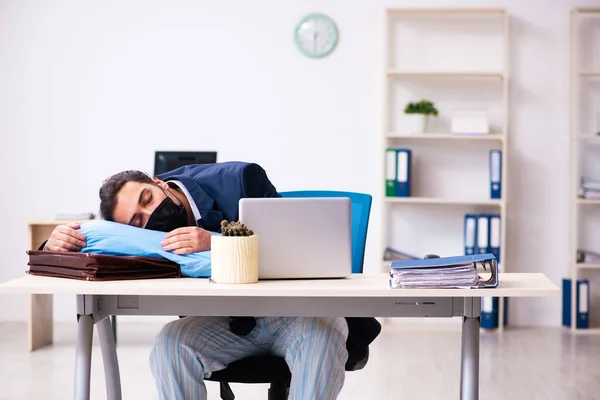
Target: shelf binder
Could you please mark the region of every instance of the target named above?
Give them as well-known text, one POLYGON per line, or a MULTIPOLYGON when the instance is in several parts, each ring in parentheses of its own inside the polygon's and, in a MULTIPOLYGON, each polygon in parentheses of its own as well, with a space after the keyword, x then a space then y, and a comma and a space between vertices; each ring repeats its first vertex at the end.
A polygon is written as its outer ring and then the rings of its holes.
MULTIPOLYGON (((481 329, 494 329, 498 328, 499 324, 499 305, 500 297, 482 297, 481 324, 481 329)), ((508 298, 504 296, 503 300, 504 310, 503 325, 506 326, 508 319, 508 298)))
POLYGON ((571 327, 571 292, 572 294, 571 285, 571 279, 563 278, 562 283, 562 325, 566 327, 571 327))
POLYGON ((498 263, 500 263, 501 235, 501 218, 500 214, 465 214, 464 231, 464 246, 466 255, 490 253, 494 255, 498 263))
POLYGON ((396 149, 390 148, 386 150, 386 197, 395 197, 396 195, 397 166, 397 153, 396 149))
POLYGON ((494 329, 498 327, 498 298, 486 296, 481 298, 481 316, 480 325, 482 329, 494 329))
POLYGON ((477 250, 476 248, 478 254, 484 254, 489 252, 490 235, 489 230, 489 215, 478 215, 477 218, 477 250))
POLYGON ((491 150, 489 157, 490 181, 490 199, 501 199, 502 179, 502 150, 491 150))
POLYGON ((396 183, 396 197, 409 197, 411 192, 411 150, 407 149, 397 149, 397 160, 396 183))
MULTIPOLYGON (((589 328, 589 308, 590 304, 589 283, 589 279, 578 279, 576 286, 576 329, 585 329, 589 328)), ((562 302, 562 326, 571 327, 571 312, 572 280, 567 278, 563 279, 562 293, 563 297, 562 302)))
POLYGON ((585 279, 585 280, 582 279, 577 281, 577 293, 576 304, 577 316, 576 327, 585 329, 589 328, 589 303, 590 299, 589 290, 589 280, 585 279))
POLYGON ((476 239, 477 241, 477 216, 472 214, 466 214, 464 222, 464 241, 465 255, 471 255, 475 254, 475 250, 477 246, 476 239))
POLYGON ((500 214, 489 215, 489 243, 488 241, 489 250, 488 252, 492 253, 496 258, 498 263, 501 263, 500 257, 501 235, 500 214))

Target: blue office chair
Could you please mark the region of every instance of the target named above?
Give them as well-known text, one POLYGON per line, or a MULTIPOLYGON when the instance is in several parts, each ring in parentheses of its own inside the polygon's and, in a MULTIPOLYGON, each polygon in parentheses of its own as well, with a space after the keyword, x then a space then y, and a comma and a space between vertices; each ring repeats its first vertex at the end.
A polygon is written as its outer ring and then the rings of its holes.
MULTIPOLYGON (((286 400, 291 379, 291 374, 284 358, 273 356, 258 356, 239 360, 229 365, 226 369, 214 372, 207 380, 220 382, 221 398, 225 400, 234 400, 235 397, 228 383, 270 383, 268 400, 286 400)), ((363 273, 364 255, 372 197, 366 194, 336 191, 292 191, 290 192, 279 192, 283 198, 347 197, 351 199, 352 225, 352 273, 363 273)), ((366 365, 369 353, 367 348, 354 348, 348 347, 348 360, 345 367, 345 371, 352 371, 361 369, 366 365)), ((357 319, 346 318, 349 326, 357 319)))
POLYGON ((308 191, 303 191, 281 192, 282 197, 290 198, 313 197, 347 197, 351 199, 352 225, 352 273, 363 273, 363 268, 364 256, 370 211, 372 199, 371 195, 351 192, 333 191, 308 191))

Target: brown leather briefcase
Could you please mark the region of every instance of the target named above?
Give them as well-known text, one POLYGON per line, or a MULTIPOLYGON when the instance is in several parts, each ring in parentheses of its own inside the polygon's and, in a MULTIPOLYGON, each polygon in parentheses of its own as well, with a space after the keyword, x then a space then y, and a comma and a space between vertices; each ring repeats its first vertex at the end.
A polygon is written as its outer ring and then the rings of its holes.
POLYGON ((76 252, 28 251, 29 259, 29 269, 27 273, 37 275, 93 281, 125 280, 138 279, 171 278, 181 277, 179 264, 166 259, 137 256, 113 256, 76 252))

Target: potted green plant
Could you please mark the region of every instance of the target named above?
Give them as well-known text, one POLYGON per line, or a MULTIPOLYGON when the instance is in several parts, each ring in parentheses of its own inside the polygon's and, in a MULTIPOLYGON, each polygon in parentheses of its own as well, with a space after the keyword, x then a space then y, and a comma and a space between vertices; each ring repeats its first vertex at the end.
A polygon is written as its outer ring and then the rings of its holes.
POLYGON ((409 102, 406 106, 404 110, 408 121, 407 126, 409 133, 421 133, 425 132, 427 128, 428 116, 432 115, 434 116, 438 116, 438 111, 432 102, 425 99, 423 99, 418 102, 409 102))
POLYGON ((254 283, 258 282, 258 236, 244 224, 240 221, 233 221, 229 222, 224 219, 221 223, 222 234, 211 236, 211 281, 217 283, 231 284, 254 283))

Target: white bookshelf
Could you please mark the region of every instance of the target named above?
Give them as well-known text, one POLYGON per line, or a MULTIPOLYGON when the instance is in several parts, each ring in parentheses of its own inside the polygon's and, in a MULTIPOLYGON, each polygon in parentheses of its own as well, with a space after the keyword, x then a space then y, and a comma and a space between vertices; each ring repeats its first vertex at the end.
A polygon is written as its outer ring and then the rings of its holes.
MULTIPOLYGON (((433 8, 411 9, 391 8, 386 10, 386 28, 384 121, 381 150, 383 161, 380 178, 382 194, 382 238, 381 255, 387 246, 418 256, 434 253, 444 256, 464 254, 463 229, 464 215, 468 213, 492 213, 501 215, 501 231, 500 270, 506 272, 506 235, 508 180, 508 114, 509 48, 508 39, 509 17, 506 9, 466 8, 437 9, 433 8), (411 197, 387 197, 385 193, 385 150, 389 148, 410 148, 413 156, 411 197), (489 117, 491 133, 482 135, 457 135, 450 133, 450 112, 461 107, 484 108, 490 111, 489 117), (434 103, 440 114, 433 124, 431 118, 427 133, 412 134, 403 129, 401 121, 407 101, 416 101, 425 98, 434 103), (488 156, 491 149, 502 149, 502 199, 490 199, 488 156), (466 192, 451 189, 472 181, 466 192), (431 248, 418 247, 426 242, 431 242, 431 248)), ((502 331, 504 316, 503 298, 499 298, 498 331, 502 331)), ((386 271, 391 263, 383 261, 382 268, 386 271)))
POLYGON ((598 291, 600 263, 577 263, 577 249, 581 247, 588 250, 600 252, 600 247, 590 233, 598 234, 597 213, 600 199, 591 199, 579 198, 578 190, 581 176, 587 176, 600 179, 599 166, 595 160, 600 153, 600 136, 596 134, 600 129, 600 53, 596 50, 600 44, 600 8, 576 8, 571 11, 570 22, 570 188, 568 192, 570 212, 569 275, 571 279, 571 331, 575 333, 590 334, 600 334, 600 327, 593 325, 594 319, 593 315, 599 315, 598 303, 593 304, 593 300, 597 295, 598 291), (591 302, 589 311, 590 329, 576 329, 576 280, 584 277, 590 279, 590 296, 591 302))
POLYGON ((600 143, 600 136, 588 135, 579 135, 571 138, 573 139, 571 140, 580 141, 599 141, 600 143))
POLYGON ((421 204, 442 205, 461 205, 484 206, 503 206, 504 203, 502 199, 484 199, 480 200, 474 199, 462 199, 426 197, 420 197, 412 196, 410 197, 385 197, 384 201, 387 203, 421 204))
POLYGON ((425 78, 478 78, 499 79, 503 79, 504 75, 500 72, 468 71, 410 71, 390 70, 388 72, 388 76, 400 77, 425 78))
POLYGON ((583 205, 600 205, 600 199, 584 199, 578 198, 576 199, 575 200, 576 204, 583 205))
POLYGON ((576 263, 575 265, 577 269, 600 269, 600 264, 594 263, 576 263))
POLYGON ((472 135, 460 135, 449 133, 430 133, 418 135, 402 133, 389 133, 385 138, 390 140, 397 139, 420 141, 435 140, 453 140, 476 141, 503 141, 505 135, 501 134, 472 135))
POLYGON ((428 15, 432 14, 441 15, 453 14, 464 15, 473 14, 484 15, 495 15, 493 14, 505 15, 507 9, 501 8, 387 8, 387 15, 396 15, 400 14, 405 15, 428 15))

